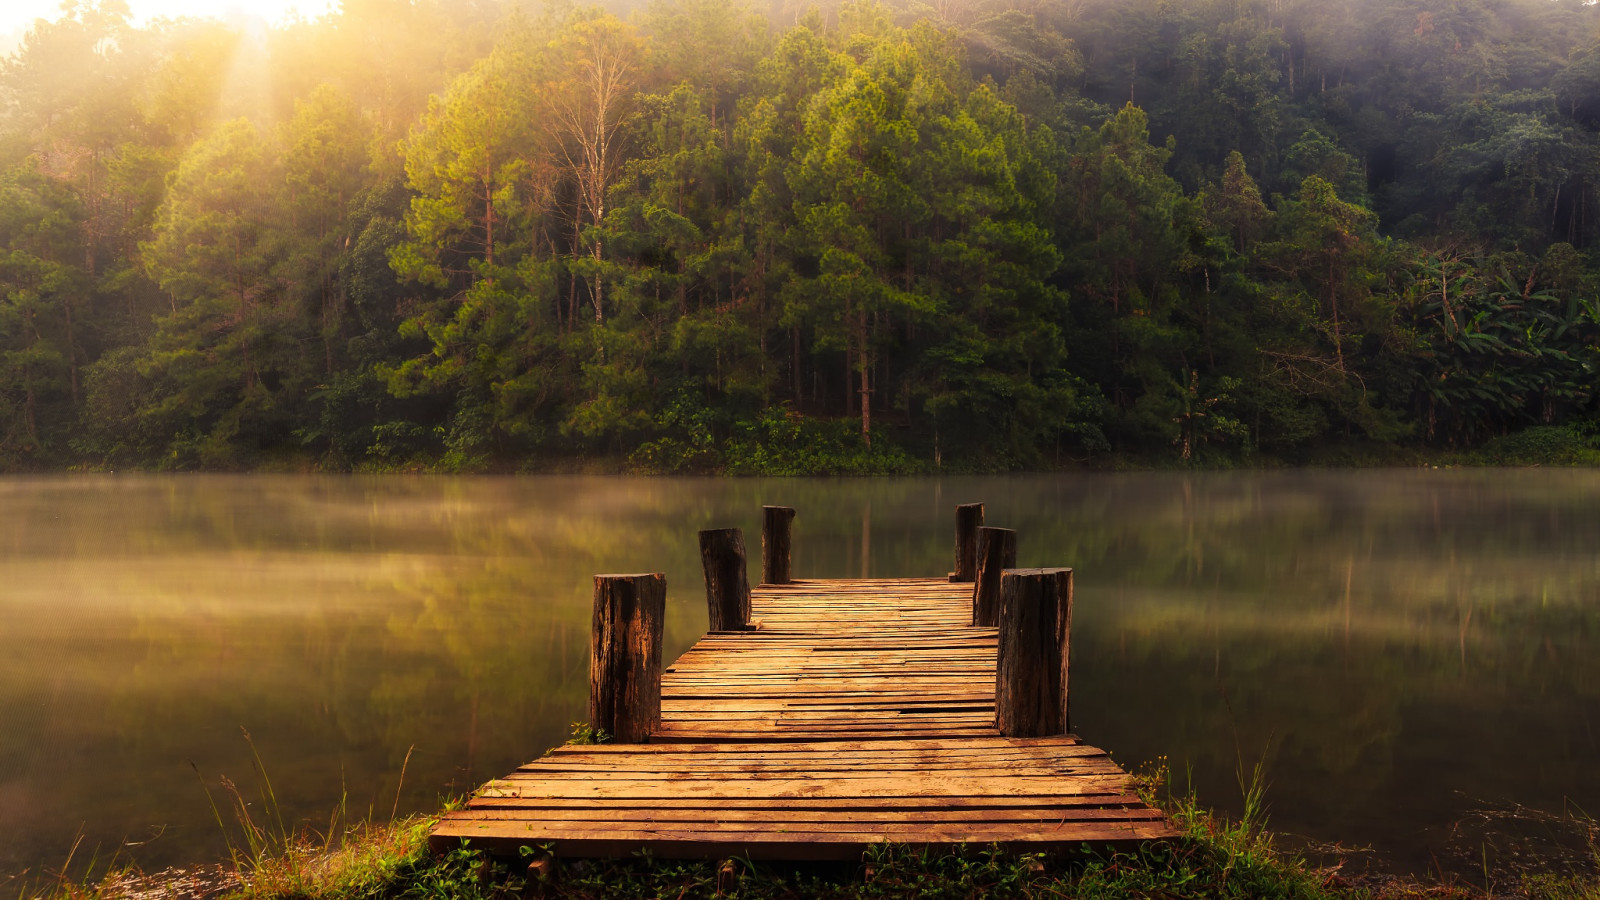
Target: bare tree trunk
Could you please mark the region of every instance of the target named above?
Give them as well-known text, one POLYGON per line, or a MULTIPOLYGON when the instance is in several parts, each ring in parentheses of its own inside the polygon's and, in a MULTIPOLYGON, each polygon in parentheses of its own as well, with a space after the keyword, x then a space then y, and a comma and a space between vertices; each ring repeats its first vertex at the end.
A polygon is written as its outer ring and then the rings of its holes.
POLYGON ((38 436, 36 412, 36 394, 30 372, 25 367, 24 374, 26 387, 25 398, 25 421, 27 434, 31 446, 36 448, 38 444, 38 436))
POLYGON ((871 390, 868 383, 868 367, 864 365, 860 371, 861 415, 861 431, 865 445, 870 451, 871 445, 871 390))
POLYGON ((73 406, 77 406, 79 401, 80 386, 74 335, 74 326, 72 302, 70 297, 63 297, 63 306, 65 320, 67 355, 69 370, 70 398, 73 406))
POLYGON ((594 281, 594 288, 592 296, 596 324, 603 324, 603 274, 598 270, 602 257, 602 242, 598 240, 594 243, 593 256, 597 266, 594 281))
POLYGON ((1334 331, 1334 339, 1338 368, 1342 374, 1346 371, 1342 348, 1342 335, 1337 300, 1336 289, 1334 281, 1334 266, 1330 261, 1329 270, 1329 298, 1333 321, 1334 331))
MULTIPOLYGON (((607 16, 576 26, 569 45, 568 71, 574 73, 573 81, 547 86, 549 108, 568 136, 561 146, 577 184, 577 207, 575 219, 574 259, 582 252, 582 225, 585 219, 597 229, 603 226, 606 193, 616 161, 613 146, 620 136, 625 104, 633 89, 639 48, 636 38, 628 27, 607 16)), ((604 322, 604 278, 599 269, 603 261, 603 242, 598 236, 588 250, 596 268, 591 284, 591 298, 597 325, 604 322)))
MULTIPOLYGON (((576 314, 578 306, 577 288, 578 280, 576 268, 570 270, 568 325, 570 329, 576 330, 576 314)), ((581 246, 581 212, 574 212, 574 235, 572 249, 572 254, 575 259, 581 246)), ((577 202, 581 203, 581 199, 577 202)))
POLYGON ((871 368, 871 357, 868 349, 866 327, 866 315, 864 311, 858 313, 857 321, 858 343, 860 348, 858 359, 860 380, 861 431, 865 445, 870 451, 871 445, 870 427, 871 423, 871 389, 869 383, 869 372, 871 368))
POLYGON ((484 217, 485 237, 485 262, 487 267, 492 268, 494 264, 494 208, 492 184, 492 175, 487 175, 484 179, 485 211, 484 217))
POLYGON ((791 380, 794 399, 798 406, 802 398, 801 368, 800 339, 798 325, 791 326, 792 350, 792 365, 791 380))
POLYGON ((334 365, 332 348, 333 344, 333 328, 334 312, 333 293, 328 283, 328 279, 324 277, 321 284, 322 298, 322 328, 325 362, 325 372, 330 375, 334 372, 334 365))
POLYGON ((850 416, 856 414, 855 401, 855 394, 851 384, 854 374, 852 350, 847 339, 844 354, 844 381, 843 386, 845 398, 845 415, 850 416))

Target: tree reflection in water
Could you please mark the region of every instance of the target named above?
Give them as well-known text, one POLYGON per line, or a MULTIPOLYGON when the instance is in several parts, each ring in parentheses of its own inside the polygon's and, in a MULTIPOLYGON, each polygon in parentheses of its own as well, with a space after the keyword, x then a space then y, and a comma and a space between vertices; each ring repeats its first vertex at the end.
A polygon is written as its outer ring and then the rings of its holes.
POLYGON ((694 531, 739 524, 755 553, 762 502, 797 506, 795 568, 802 577, 933 575, 949 571, 954 504, 983 499, 989 523, 1019 529, 1019 564, 1077 567, 1072 721, 1127 766, 1165 755, 1208 803, 1228 810, 1240 802, 1234 767, 1267 753, 1271 823, 1277 828, 1377 848, 1387 867, 1425 870, 1453 823, 1484 803, 1600 809, 1600 508, 1600 473, 1577 471, 1380 472, 1159 474, 874 480, 539 478, 105 477, 0 480, 0 622, 0 874, 61 863, 81 826, 88 846, 157 839, 125 851, 147 867, 219 855, 223 842, 188 760, 212 781, 224 774, 247 786, 253 778, 240 727, 250 729, 287 814, 323 824, 345 794, 354 815, 388 815, 408 748, 415 747, 400 795, 401 809, 427 809, 542 752, 585 712, 590 576, 601 571, 666 571, 669 585, 668 658, 682 652, 706 626, 694 531))

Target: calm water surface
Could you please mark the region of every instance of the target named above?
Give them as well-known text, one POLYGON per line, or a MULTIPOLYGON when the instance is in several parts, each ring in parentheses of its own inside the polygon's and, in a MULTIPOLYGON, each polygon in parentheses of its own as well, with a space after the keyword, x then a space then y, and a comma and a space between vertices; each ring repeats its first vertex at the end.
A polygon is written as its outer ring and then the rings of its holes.
POLYGON ((120 853, 148 869, 217 858, 225 849, 206 794, 228 803, 226 777, 262 815, 247 730, 288 820, 326 823, 342 802, 353 817, 428 809, 544 751, 586 714, 588 617, 593 572, 665 570, 669 582, 668 659, 692 644, 706 625, 694 530, 738 524, 755 543, 762 502, 797 506, 795 568, 802 577, 933 575, 950 570, 954 503, 985 500, 988 523, 1020 529, 1020 564, 1076 567, 1072 702, 1074 728, 1130 768, 1164 757, 1207 805, 1238 811, 1237 768, 1264 758, 1272 826, 1317 840, 1372 847, 1375 865, 1409 872, 1453 867, 1511 839, 1472 831, 1484 809, 1600 810, 1600 472, 1528 470, 1082 476, 896 480, 693 480, 590 478, 85 477, 0 479, 0 879, 60 866, 81 835, 79 855, 120 853))

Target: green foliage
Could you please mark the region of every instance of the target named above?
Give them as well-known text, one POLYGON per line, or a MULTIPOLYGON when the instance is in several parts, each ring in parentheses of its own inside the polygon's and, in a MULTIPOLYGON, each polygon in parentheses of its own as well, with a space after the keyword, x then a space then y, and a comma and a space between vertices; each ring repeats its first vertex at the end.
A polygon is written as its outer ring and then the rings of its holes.
POLYGON ((571 729, 571 736, 565 743, 572 745, 589 745, 604 744, 610 742, 611 736, 602 729, 595 729, 589 722, 572 722, 571 729))
POLYGON ((87 281, 80 268, 54 261, 70 248, 78 211, 49 180, 32 171, 21 171, 0 182, 0 467, 25 467, 50 459, 77 392, 77 370, 72 364, 78 352, 73 333, 73 306, 87 281))
POLYGON ((1555 426, 1535 426, 1513 434, 1493 439, 1474 452, 1469 459, 1482 464, 1504 466, 1550 465, 1564 466, 1581 465, 1600 465, 1600 448, 1592 438, 1585 437, 1571 428, 1555 426))
MULTIPOLYGON (((1587 293, 1540 286, 1539 266, 1532 266, 1524 280, 1511 275, 1511 266, 1526 263, 1514 257, 1481 260, 1461 259, 1444 253, 1425 256, 1401 310, 1410 372, 1410 403, 1418 412, 1428 435, 1463 445, 1516 427, 1553 422, 1565 412, 1587 408, 1594 400, 1595 342, 1600 335, 1600 308, 1587 293)), ((1560 276, 1560 253, 1554 253, 1552 274, 1560 276)))
MULTIPOLYGON (((957 847, 942 851, 881 844, 868 851, 859 865, 787 865, 734 860, 739 880, 730 893, 718 891, 719 861, 660 861, 647 855, 627 859, 559 862, 560 895, 575 898, 736 897, 759 898, 858 898, 919 897, 936 898, 1069 896, 1095 898, 1142 896, 1202 896, 1316 898, 1355 895, 1323 887, 1320 875, 1297 867, 1297 862, 1272 848, 1270 837, 1253 831, 1245 837, 1190 808, 1192 831, 1213 830, 1198 840, 1175 846, 1153 846, 1129 853, 1103 854, 1089 852, 1067 862, 1053 861, 1042 877, 1034 873, 1041 855, 1013 854, 996 847, 957 847)), ((452 900, 475 900, 523 890, 523 866, 505 864, 471 849, 468 844, 432 861, 400 868, 381 896, 452 900)), ((280 895, 262 892, 262 900, 280 895)))
POLYGON ((1599 420, 1596 240, 1600 238, 1600 7, 1532 0, 1422 10, 1365 0, 1337 4, 1140 0, 1046 4, 834 2, 799 20, 732 0, 672 0, 625 20, 597 9, 361 3, 257 37, 202 19, 135 27, 121 3, 105 0, 36 26, 0 72, 0 468, 109 465, 238 469, 292 456, 326 468, 517 469, 603 458, 653 472, 885 472, 1038 468, 1084 463, 1227 464, 1335 458, 1341 445, 1408 453, 1466 449, 1530 427, 1586 427, 1599 420))
POLYGON ((914 474, 925 470, 926 466, 911 458, 905 451, 881 438, 869 448, 848 421, 820 421, 793 414, 779 407, 765 409, 757 419, 739 424, 725 451, 725 468, 731 474, 762 475, 861 475, 914 474))
MULTIPOLYGON (((1438 896, 1469 898, 1488 895, 1466 886, 1391 879, 1356 885, 1281 848, 1281 840, 1257 821, 1232 821, 1206 811, 1192 796, 1171 795, 1163 770, 1139 779, 1145 798, 1162 806, 1185 833, 1178 839, 1118 852, 1086 846, 1062 856, 1011 853, 997 846, 932 849, 883 844, 870 847, 859 863, 774 863, 735 858, 736 883, 728 890, 719 889, 720 860, 665 861, 646 854, 610 860, 556 860, 555 887, 564 898, 714 897, 778 898, 1001 897, 1223 897, 1313 900, 1320 898, 1438 896)), ((291 876, 287 857, 269 859, 252 868, 232 896, 261 900, 297 897, 413 898, 417 900, 482 900, 526 891, 525 866, 474 850, 468 842, 434 857, 420 851, 427 820, 404 820, 385 828, 366 829, 336 849, 306 856, 291 865, 300 877, 291 876)), ((1595 895, 1589 878, 1542 874, 1520 880, 1523 896, 1584 899, 1595 895)), ((523 857, 546 851, 525 847, 523 857)), ((74 895, 93 898, 93 890, 74 895)))

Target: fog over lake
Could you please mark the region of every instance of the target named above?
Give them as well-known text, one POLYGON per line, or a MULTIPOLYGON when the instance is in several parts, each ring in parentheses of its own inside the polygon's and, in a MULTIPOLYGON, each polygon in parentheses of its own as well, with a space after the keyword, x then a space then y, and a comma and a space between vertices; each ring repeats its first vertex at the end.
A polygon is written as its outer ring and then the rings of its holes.
POLYGON ((1075 731, 1132 770, 1165 757, 1180 791, 1193 787, 1203 804, 1236 814, 1242 804, 1235 771, 1264 757, 1271 828, 1372 851, 1373 865, 1410 872, 1457 867, 1451 827, 1518 804, 1559 814, 1569 804, 1600 814, 1600 471, 1388 471, 1081 475, 884 480, 537 477, 96 476, 0 480, 0 877, 61 866, 81 832, 80 856, 118 852, 148 868, 218 859, 226 850, 206 794, 226 803, 225 775, 260 812, 248 733, 288 819, 322 829, 343 802, 349 819, 431 809, 559 743, 585 711, 592 574, 660 570, 668 577, 667 659, 687 649, 707 625, 695 530, 740 525, 755 553, 762 503, 796 506, 794 563, 798 577, 929 576, 950 571, 955 503, 985 501, 987 523, 1019 530, 1019 564, 1076 568, 1071 707, 1075 731))

